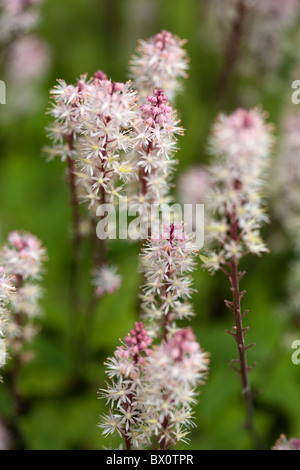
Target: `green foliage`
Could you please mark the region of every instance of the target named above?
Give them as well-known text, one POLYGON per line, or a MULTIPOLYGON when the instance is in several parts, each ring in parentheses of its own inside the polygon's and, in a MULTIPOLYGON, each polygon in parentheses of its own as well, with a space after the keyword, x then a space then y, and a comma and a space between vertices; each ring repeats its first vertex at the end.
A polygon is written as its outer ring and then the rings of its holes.
MULTIPOLYGON (((45 162, 40 149, 48 143, 44 129, 47 124, 48 91, 58 77, 73 83, 82 73, 102 69, 117 82, 127 79, 128 61, 140 37, 148 38, 163 28, 188 39, 187 47, 191 62, 189 77, 185 84, 185 92, 178 97, 177 106, 186 134, 180 141, 178 174, 195 163, 204 164, 209 162, 206 146, 209 129, 217 113, 223 108, 229 110, 241 105, 239 95, 243 87, 252 87, 254 97, 251 107, 261 102, 270 115, 270 121, 277 123, 284 109, 290 87, 288 67, 263 82, 257 77, 249 84, 234 76, 232 98, 221 105, 217 99, 218 78, 222 65, 222 46, 217 41, 210 19, 205 18, 203 2, 171 0, 142 2, 150 12, 142 14, 136 0, 45 0, 42 23, 39 30, 51 47, 53 65, 42 86, 40 108, 35 112, 5 120, 10 103, 1 109, 0 202, 0 240, 2 244, 11 230, 22 229, 35 233, 47 248, 49 257, 44 283, 43 316, 40 320, 41 331, 34 342, 35 359, 23 367, 20 385, 26 404, 22 425, 27 449, 100 449, 111 444, 117 445, 117 439, 103 438, 97 426, 98 417, 105 409, 105 401, 97 399, 97 390, 105 384, 104 361, 114 350, 119 341, 131 328, 137 316, 137 294, 141 280, 138 270, 138 247, 122 241, 111 242, 109 252, 111 259, 117 259, 124 281, 120 290, 104 298, 98 306, 89 335, 89 348, 83 362, 74 349, 74 312, 70 310, 68 299, 71 247, 71 213, 69 195, 64 179, 65 166, 59 161, 45 162)), ((290 345, 294 339, 300 339, 300 330, 291 326, 291 316, 284 288, 289 258, 288 254, 278 254, 272 246, 273 235, 283 237, 271 223, 266 234, 272 252, 261 259, 247 259, 244 266, 247 272, 241 287, 247 289, 242 306, 251 310, 246 319, 251 328, 246 340, 257 343, 249 352, 249 361, 258 363, 251 375, 253 387, 261 392, 255 400, 257 425, 267 448, 271 447, 280 434, 298 435, 300 431, 299 385, 300 367, 292 363, 290 345)), ((228 366, 229 360, 237 355, 233 339, 224 332, 234 323, 222 300, 229 297, 229 284, 221 272, 212 277, 201 269, 199 259, 199 270, 195 275, 194 303, 197 316, 193 321, 195 332, 203 348, 211 353, 211 368, 207 384, 202 388, 196 412, 198 427, 191 434, 191 449, 241 449, 252 448, 247 434, 242 428, 244 409, 238 378, 228 366)), ((80 292, 86 303, 89 297, 89 275, 90 271, 89 248, 85 246, 80 292)), ((0 387, 0 415, 9 418, 12 404, 5 381, 0 387)))

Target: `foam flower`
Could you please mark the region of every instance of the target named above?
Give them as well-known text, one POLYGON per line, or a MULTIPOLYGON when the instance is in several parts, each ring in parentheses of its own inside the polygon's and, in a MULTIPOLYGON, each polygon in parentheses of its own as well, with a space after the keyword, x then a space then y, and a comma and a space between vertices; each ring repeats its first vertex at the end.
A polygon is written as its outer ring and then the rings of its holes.
POLYGON ((194 316, 193 308, 190 301, 193 291, 191 273, 196 268, 195 257, 197 250, 193 236, 184 232, 183 224, 173 224, 169 225, 165 224, 162 228, 161 233, 152 233, 148 241, 142 249, 141 264, 141 268, 145 277, 145 282, 142 287, 141 298, 141 307, 144 317, 150 322, 149 327, 149 333, 154 336, 159 335, 160 328, 162 328, 164 337, 169 337, 174 327, 177 320, 188 319, 194 316))
POLYGON ((95 293, 97 297, 102 297, 106 293, 111 293, 116 291, 120 287, 122 280, 121 276, 117 272, 117 266, 110 266, 104 265, 94 271, 93 282, 95 289, 95 293))
POLYGON ((174 101, 176 94, 180 89, 182 80, 187 77, 188 62, 187 58, 186 51, 183 47, 186 41, 164 30, 147 40, 140 40, 136 53, 132 57, 130 64, 130 72, 136 88, 139 92, 142 100, 152 93, 153 89, 164 89, 167 97, 170 102, 174 101))

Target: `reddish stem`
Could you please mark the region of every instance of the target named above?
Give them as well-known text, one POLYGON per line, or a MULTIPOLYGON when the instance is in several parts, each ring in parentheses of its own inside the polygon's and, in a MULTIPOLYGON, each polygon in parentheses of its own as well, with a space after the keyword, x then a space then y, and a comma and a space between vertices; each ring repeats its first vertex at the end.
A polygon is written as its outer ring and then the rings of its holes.
POLYGON ((245 19, 246 21, 247 6, 245 0, 238 0, 236 7, 236 14, 235 19, 232 26, 226 47, 224 58, 224 66, 221 74, 220 81, 220 86, 219 90, 223 97, 227 93, 231 77, 234 72, 239 57, 240 51, 241 43, 244 31, 245 19))
MULTIPOLYGON (((249 367, 247 363, 247 357, 246 352, 254 343, 248 346, 245 345, 245 336, 249 328, 249 327, 244 328, 242 321, 248 311, 242 313, 241 308, 241 300, 246 291, 240 291, 239 284, 245 273, 245 271, 241 272, 238 271, 238 262, 236 256, 232 256, 230 262, 230 272, 228 275, 230 281, 233 298, 232 302, 228 301, 225 301, 227 308, 234 314, 235 322, 234 331, 226 331, 235 338, 238 348, 239 359, 230 361, 238 363, 240 367, 239 369, 230 364, 231 368, 237 372, 240 378, 242 386, 242 394, 244 395, 246 408, 246 414, 245 427, 250 434, 252 439, 256 446, 261 447, 260 440, 256 432, 254 424, 253 405, 253 396, 249 379, 249 374, 254 365, 249 367)), ((236 242, 240 239, 238 227, 238 221, 234 208, 231 215, 227 215, 230 221, 230 239, 236 242)))

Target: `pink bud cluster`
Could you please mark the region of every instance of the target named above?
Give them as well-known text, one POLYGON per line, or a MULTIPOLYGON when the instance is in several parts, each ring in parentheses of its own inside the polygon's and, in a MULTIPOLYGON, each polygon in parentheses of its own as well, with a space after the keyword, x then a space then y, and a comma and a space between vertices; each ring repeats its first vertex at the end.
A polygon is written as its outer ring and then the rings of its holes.
POLYGON ((142 100, 155 89, 163 88, 169 101, 173 102, 181 86, 182 79, 187 78, 188 61, 186 56, 186 52, 183 47, 186 41, 181 39, 167 31, 162 31, 146 41, 140 40, 136 53, 132 58, 130 62, 130 72, 136 88, 139 92, 142 100))
POLYGON ((175 362, 183 360, 185 354, 190 354, 195 353, 199 351, 200 347, 196 340, 195 336, 191 328, 191 327, 176 331, 173 338, 172 338, 165 344, 164 348, 167 353, 169 353, 172 358, 175 362))
POLYGON ((140 364, 144 362, 144 359, 141 353, 144 352, 148 355, 152 354, 152 350, 148 348, 152 344, 152 339, 148 335, 142 322, 136 322, 134 328, 130 332, 124 339, 124 343, 126 344, 126 348, 119 348, 115 354, 120 357, 131 357, 140 364))
POLYGON ((154 94, 147 97, 148 103, 143 105, 141 108, 141 113, 144 118, 146 123, 150 125, 161 124, 167 122, 171 115, 173 111, 171 107, 166 104, 167 98, 164 93, 164 89, 154 89, 154 94))
MULTIPOLYGON (((131 163, 138 183, 134 182, 128 186, 129 204, 130 208, 134 209, 141 205, 150 212, 151 204, 159 204, 171 202, 170 192, 171 182, 171 176, 176 162, 173 158, 174 154, 177 150, 177 140, 176 135, 183 135, 183 130, 177 119, 176 114, 173 110, 167 103, 167 99, 162 89, 154 89, 153 95, 149 95, 146 103, 139 107, 139 112, 136 118, 133 138, 134 144, 133 150, 130 155, 131 159, 131 163)), ((143 222, 147 224, 148 220, 143 222)))

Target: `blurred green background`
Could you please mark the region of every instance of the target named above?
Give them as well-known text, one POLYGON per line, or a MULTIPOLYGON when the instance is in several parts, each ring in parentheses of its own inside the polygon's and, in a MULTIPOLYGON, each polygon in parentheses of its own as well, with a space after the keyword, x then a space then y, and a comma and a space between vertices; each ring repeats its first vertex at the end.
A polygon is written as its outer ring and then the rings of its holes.
MULTIPOLYGON (((97 390, 105 385, 104 359, 113 353, 119 339, 126 335, 137 317, 137 295, 140 279, 138 272, 138 246, 117 241, 110 243, 109 257, 117 262, 124 280, 121 289, 100 301, 89 340, 90 349, 87 361, 83 364, 76 360, 72 346, 74 327, 68 299, 71 250, 71 212, 69 194, 64 179, 65 166, 57 159, 48 163, 42 155, 41 148, 49 143, 44 130, 50 120, 46 114, 49 92, 58 77, 72 83, 83 73, 103 69, 115 82, 128 79, 128 60, 135 49, 139 38, 148 38, 162 29, 166 29, 188 40, 187 49, 190 60, 189 76, 184 85, 184 91, 178 98, 176 105, 186 133, 180 140, 179 165, 176 178, 192 165, 210 163, 206 148, 209 129, 219 110, 231 111, 237 106, 253 106, 260 104, 268 111, 270 121, 278 125, 288 101, 295 62, 288 52, 279 66, 263 77, 257 68, 249 79, 237 74, 232 75, 230 93, 224 98, 218 87, 224 53, 224 41, 218 39, 218 24, 206 10, 206 2, 198 0, 45 0, 38 31, 51 47, 52 64, 49 73, 37 91, 39 99, 38 107, 22 114, 10 115, 10 102, 1 107, 0 154, 0 240, 2 245, 11 230, 24 229, 38 236, 47 248, 49 259, 44 280, 43 316, 40 320, 41 331, 34 341, 35 360, 23 367, 20 385, 26 406, 21 423, 27 449, 100 449, 111 444, 117 447, 119 439, 104 438, 97 426, 99 415, 105 411, 105 402, 97 398, 97 390)), ((257 426, 267 449, 272 446, 281 433, 292 436, 300 433, 300 367, 291 362, 291 342, 300 338, 300 329, 293 324, 286 294, 286 279, 292 251, 279 224, 272 222, 263 232, 272 252, 260 258, 247 258, 242 267, 248 270, 241 287, 247 290, 242 306, 250 309, 248 343, 256 341, 256 347, 249 351, 249 362, 257 362, 257 366, 251 374, 253 389, 261 391, 255 400, 257 426)), ((202 348, 211 353, 210 374, 206 385, 202 387, 196 412, 198 426, 191 434, 190 449, 247 449, 252 447, 247 434, 243 429, 244 409, 238 378, 228 366, 230 359, 236 356, 236 345, 224 329, 231 328, 233 321, 222 300, 230 296, 227 280, 222 273, 211 276, 201 270, 200 264, 195 276, 196 292, 193 299, 197 316, 191 322, 202 348)), ((81 296, 88 299, 91 261, 89 247, 86 243, 82 259, 81 296)), ((0 387, 0 417, 9 419, 13 405, 5 381, 0 387)))

